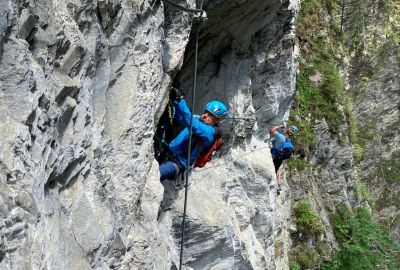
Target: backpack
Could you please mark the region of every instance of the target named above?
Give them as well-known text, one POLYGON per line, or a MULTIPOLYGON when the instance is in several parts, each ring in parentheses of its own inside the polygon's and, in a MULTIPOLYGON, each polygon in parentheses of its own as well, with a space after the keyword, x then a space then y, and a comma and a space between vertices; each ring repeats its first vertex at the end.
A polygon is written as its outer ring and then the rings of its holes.
POLYGON ((194 166, 195 167, 201 168, 205 166, 205 164, 211 161, 212 156, 215 152, 220 150, 222 146, 222 136, 221 131, 217 128, 216 130, 217 134, 215 139, 211 146, 207 149, 206 150, 201 152, 201 153, 196 159, 194 166))
POLYGON ((271 149, 271 153, 272 153, 274 159, 279 159, 283 160, 288 159, 291 157, 294 152, 294 146, 291 140, 292 139, 287 138, 286 140, 280 148, 278 149, 275 148, 271 149))

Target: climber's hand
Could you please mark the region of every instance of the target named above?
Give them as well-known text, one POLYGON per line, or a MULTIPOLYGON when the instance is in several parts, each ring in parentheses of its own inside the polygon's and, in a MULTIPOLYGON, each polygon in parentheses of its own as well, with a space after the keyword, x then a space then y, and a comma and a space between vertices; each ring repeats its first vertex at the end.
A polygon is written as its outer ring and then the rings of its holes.
POLYGON ((170 93, 170 100, 173 101, 180 101, 180 100, 185 98, 184 94, 178 89, 174 87, 172 87, 170 93))

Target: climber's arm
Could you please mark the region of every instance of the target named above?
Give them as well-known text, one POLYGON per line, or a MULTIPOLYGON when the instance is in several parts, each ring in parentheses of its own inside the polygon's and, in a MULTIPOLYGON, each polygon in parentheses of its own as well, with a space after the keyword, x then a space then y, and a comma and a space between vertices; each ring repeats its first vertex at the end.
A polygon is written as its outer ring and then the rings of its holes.
MULTIPOLYGON (((215 130, 213 127, 201 122, 198 117, 193 117, 193 121, 192 126, 193 130, 193 134, 199 137, 204 140, 213 141, 214 139, 215 134, 215 130)), ((175 112, 175 120, 180 124, 185 127, 190 127, 190 119, 192 114, 191 114, 190 110, 187 105, 185 100, 181 99, 180 101, 176 101, 174 102, 175 112)))

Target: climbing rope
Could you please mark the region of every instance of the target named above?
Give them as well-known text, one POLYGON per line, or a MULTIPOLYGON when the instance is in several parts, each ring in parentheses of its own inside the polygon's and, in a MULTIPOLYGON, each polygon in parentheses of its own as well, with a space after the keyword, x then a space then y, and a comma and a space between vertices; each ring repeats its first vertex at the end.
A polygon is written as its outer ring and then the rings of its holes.
MULTIPOLYGON (((183 216, 181 228, 181 240, 179 270, 182 270, 183 260, 184 242, 185 232, 186 218, 188 195, 189 180, 190 168, 190 159, 192 147, 193 127, 193 110, 191 112, 189 132, 189 138, 187 156, 188 165, 185 171, 185 190, 184 203, 183 216)), ((199 19, 199 23, 208 18, 207 17, 207 14, 202 8, 204 0, 201 1, 200 5, 200 9, 187 8, 178 4, 173 1, 169 0, 161 0, 165 3, 173 7, 182 11, 196 14, 199 19)), ((191 102, 191 106, 192 110, 195 106, 196 88, 197 80, 197 69, 198 47, 198 40, 200 24, 198 24, 196 28, 195 35, 195 45, 194 62, 193 85, 193 90, 191 102)), ((248 118, 231 118, 231 120, 239 119, 244 120, 256 121, 256 119, 248 118)), ((173 113, 169 107, 169 111, 168 111, 170 118, 173 113)), ((261 150, 260 148, 256 150, 261 150)))
POLYGON ((224 165, 225 166, 227 166, 229 164, 234 163, 240 160, 244 157, 252 154, 261 150, 266 149, 270 149, 270 147, 269 146, 265 146, 256 149, 249 152, 247 152, 241 155, 235 159, 229 160, 225 157, 222 158, 223 162, 223 164, 218 164, 206 167, 207 168, 203 168, 199 171, 205 171, 214 168, 220 167, 224 165))
MULTIPOLYGON (((188 165, 185 172, 185 194, 184 203, 183 218, 181 228, 181 244, 180 257, 179 270, 182 270, 183 257, 185 230, 186 217, 188 196, 188 187, 190 168, 190 160, 192 144, 193 130, 193 112, 191 111, 188 148, 187 155, 188 165)), ((187 8, 178 4, 173 1, 169 0, 161 0, 165 3, 173 7, 182 11, 196 14, 200 19, 200 23, 203 20, 207 19, 207 14, 202 8, 203 4, 203 0, 201 1, 200 5, 200 9, 187 8)), ((198 46, 198 39, 200 24, 196 26, 195 39, 195 48, 194 65, 193 86, 193 90, 191 102, 192 107, 192 111, 195 105, 196 88, 197 78, 197 68, 198 46)), ((171 116, 172 112, 169 109, 169 115, 171 116)))

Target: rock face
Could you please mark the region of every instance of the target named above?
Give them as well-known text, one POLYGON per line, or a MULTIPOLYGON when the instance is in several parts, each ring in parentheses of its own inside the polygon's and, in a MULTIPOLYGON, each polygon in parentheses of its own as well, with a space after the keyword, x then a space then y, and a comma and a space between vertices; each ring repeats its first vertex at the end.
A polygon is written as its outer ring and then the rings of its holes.
POLYGON ((349 84, 356 101, 355 116, 359 124, 360 142, 362 153, 358 167, 358 173, 359 177, 367 187, 373 205, 375 216, 388 227, 388 231, 400 241, 400 202, 397 195, 400 189, 400 177, 398 172, 400 164, 400 50, 399 40, 396 36, 400 30, 398 13, 400 9, 400 3, 393 1, 388 1, 383 5, 369 1, 364 4, 376 11, 365 18, 365 26, 366 30, 363 36, 363 46, 358 55, 352 59, 349 84), (360 77, 360 80, 351 80, 356 76, 360 77))
POLYGON ((389 229, 396 237, 400 242, 400 220, 398 216, 400 212, 400 203, 397 195, 400 189, 399 175, 400 155, 400 90, 400 62, 399 47, 394 44, 390 44, 384 49, 388 50, 381 55, 375 56, 373 60, 374 75, 371 81, 366 87, 366 95, 361 97, 356 111, 360 122, 364 124, 363 130, 369 135, 371 139, 365 143, 363 157, 360 163, 360 176, 367 185, 370 191, 371 199, 375 202, 376 216, 384 223, 388 224, 389 229), (372 119, 370 115, 376 115, 372 119))
MULTIPOLYGON (((161 1, 100 0, 96 1, 26 0, 24 1, 0 1, 0 174, 0 269, 174 269, 179 263, 180 228, 183 204, 183 191, 174 189, 173 183, 159 184, 158 165, 153 156, 153 134, 167 102, 169 88, 173 82, 189 93, 192 79, 193 48, 189 38, 193 25, 193 15, 172 8, 161 1)), ((275 194, 273 165, 269 153, 267 127, 286 118, 294 94, 297 65, 297 48, 294 37, 294 19, 300 1, 248 1, 206 1, 204 5, 209 17, 200 30, 198 87, 195 112, 201 112, 201 107, 208 99, 219 99, 230 105, 232 117, 250 118, 252 120, 228 120, 223 124, 226 140, 222 157, 216 158, 204 169, 193 172, 189 189, 188 221, 185 242, 184 263, 187 269, 274 269, 275 194)), ((195 6, 195 1, 180 1, 180 5, 195 6)))
MULTIPOLYGON (((322 4, 326 17, 321 19, 328 25, 342 22, 341 34, 345 33, 348 37, 337 47, 335 58, 339 59, 342 78, 344 80, 346 93, 352 104, 351 113, 356 124, 352 127, 346 123, 342 123, 336 135, 332 133, 324 119, 311 123, 315 135, 316 145, 310 156, 306 157, 307 166, 306 170, 289 169, 283 176, 287 192, 278 201, 278 214, 282 223, 282 232, 278 238, 285 250, 300 246, 318 251, 320 257, 314 260, 320 262, 329 258, 328 254, 339 245, 334 236, 329 217, 340 203, 353 208, 365 205, 385 227, 385 232, 399 241, 400 231, 399 221, 400 205, 397 194, 400 189, 398 171, 400 164, 399 110, 400 94, 399 74, 400 60, 398 35, 399 31, 399 18, 397 14, 400 9, 399 1, 361 1, 356 4, 345 3, 343 10, 338 8, 328 16, 329 5, 322 4), (299 240, 299 231, 295 224, 292 207, 302 201, 307 201, 319 216, 323 225, 323 232, 317 237, 309 237, 302 235, 303 239, 299 240)), ((321 83, 320 73, 316 73, 308 79, 315 84, 321 83)), ((309 53, 312 37, 307 37, 302 48, 309 53)), ((322 40, 327 36, 325 32, 333 29, 328 26, 316 36, 322 40)), ((339 106, 337 109, 348 122, 350 116, 343 113, 344 109, 339 106)), ((286 266, 285 261, 286 257, 282 256, 277 263, 283 262, 283 270, 286 266)))

